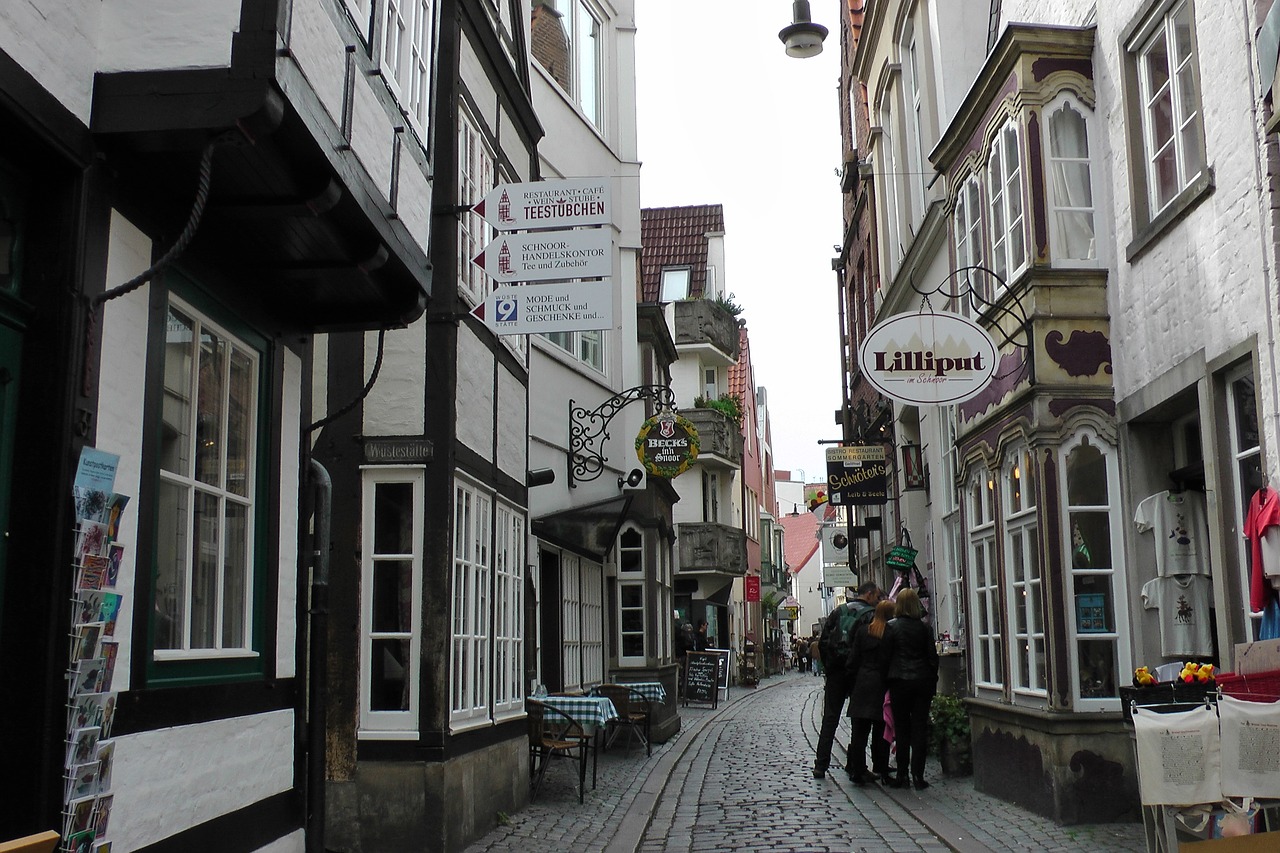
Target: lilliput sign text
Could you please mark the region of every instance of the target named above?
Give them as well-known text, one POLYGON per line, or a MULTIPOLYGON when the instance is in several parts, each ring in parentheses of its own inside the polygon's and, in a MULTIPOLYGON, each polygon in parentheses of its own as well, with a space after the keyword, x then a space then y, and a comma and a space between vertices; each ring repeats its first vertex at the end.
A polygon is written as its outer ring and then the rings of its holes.
POLYGON ((989 384, 996 366, 996 345, 985 329, 963 316, 946 312, 921 312, 896 315, 875 327, 864 340, 859 351, 859 363, 868 381, 886 396, 905 403, 931 405, 952 404, 962 402, 978 394, 989 384))

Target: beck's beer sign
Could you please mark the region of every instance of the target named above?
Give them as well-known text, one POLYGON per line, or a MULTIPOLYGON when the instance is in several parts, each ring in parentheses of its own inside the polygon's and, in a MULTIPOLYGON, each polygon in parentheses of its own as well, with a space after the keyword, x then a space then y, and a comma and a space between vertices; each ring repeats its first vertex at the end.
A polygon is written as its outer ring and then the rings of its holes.
POLYGON ((635 445, 638 459, 650 475, 671 479, 686 471, 696 459, 700 449, 700 442, 696 427, 688 420, 673 413, 662 413, 645 421, 636 438, 635 445))

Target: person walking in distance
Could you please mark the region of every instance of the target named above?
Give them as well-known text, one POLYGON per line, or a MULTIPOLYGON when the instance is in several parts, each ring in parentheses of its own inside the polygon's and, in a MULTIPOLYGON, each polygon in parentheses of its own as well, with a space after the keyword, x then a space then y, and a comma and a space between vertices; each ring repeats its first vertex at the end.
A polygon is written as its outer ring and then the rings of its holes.
POLYGON ((866 582, 857 588, 857 597, 836 607, 828 617, 822 628, 819 643, 821 657, 826 661, 823 714, 813 770, 813 778, 822 779, 828 768, 835 733, 845 702, 853 685, 853 673, 846 670, 851 648, 850 643, 857 627, 872 618, 878 597, 877 585, 873 582, 866 582))
POLYGON ((819 641, 819 636, 815 634, 810 641, 809 654, 811 665, 816 675, 821 676, 823 673, 823 666, 819 641))
POLYGON ((908 770, 917 791, 930 787, 924 778, 927 751, 930 705, 936 690, 939 662, 932 629, 923 620, 923 608, 914 589, 906 588, 897 593, 895 617, 885 631, 881 656, 881 672, 888 686, 896 736, 897 776, 892 787, 906 787, 908 770))
POLYGON ((848 754, 849 777, 854 784, 861 786, 877 777, 886 785, 891 784, 889 764, 889 745, 885 738, 884 704, 886 688, 881 673, 881 659, 884 635, 889 621, 895 616, 895 602, 885 600, 877 604, 872 621, 857 628, 853 639, 848 670, 853 673, 854 681, 850 697, 848 714, 851 720, 852 732, 848 754), (868 735, 871 739, 872 777, 867 774, 866 753, 868 735))

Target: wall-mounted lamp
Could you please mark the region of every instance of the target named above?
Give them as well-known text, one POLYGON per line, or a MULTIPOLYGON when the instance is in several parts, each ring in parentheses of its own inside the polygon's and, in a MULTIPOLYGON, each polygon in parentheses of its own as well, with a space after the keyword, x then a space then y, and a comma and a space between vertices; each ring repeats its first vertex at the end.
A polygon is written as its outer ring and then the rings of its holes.
POLYGON ((816 56, 822 52, 824 40, 828 33, 827 28, 812 22, 809 0, 793 0, 793 23, 779 32, 779 38, 784 43, 787 55, 796 58, 806 58, 816 56))
POLYGON ((526 484, 528 488, 551 484, 555 479, 555 469, 547 468, 528 470, 526 476, 526 484))

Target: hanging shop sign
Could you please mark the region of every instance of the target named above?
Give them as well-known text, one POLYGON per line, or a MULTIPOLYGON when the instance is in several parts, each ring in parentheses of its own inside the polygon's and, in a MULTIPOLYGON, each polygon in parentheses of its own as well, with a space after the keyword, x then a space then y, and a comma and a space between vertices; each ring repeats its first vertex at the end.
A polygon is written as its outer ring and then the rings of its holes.
POLYGON ((891 568, 902 571, 908 571, 914 566, 916 557, 919 552, 915 549, 901 545, 896 545, 891 548, 889 553, 885 558, 885 564, 891 568))
POLYGON ((497 335, 538 334, 561 332, 613 329, 613 291, 610 281, 601 281, 515 286, 498 289, 491 294, 471 312, 497 335))
POLYGON ((573 230, 533 232, 500 235, 472 260, 493 279, 500 282, 545 281, 610 276, 613 267, 611 229, 582 229, 573 230))
POLYGON ((745 576, 744 583, 745 601, 749 602, 759 602, 761 599, 761 580, 759 576, 745 576))
POLYGON ((594 177, 507 184, 499 184, 472 208, 498 231, 532 229, 563 228, 611 223, 611 195, 609 182, 606 178, 594 177))
POLYGON ((887 501, 888 495, 887 457, 885 445, 862 445, 864 446, 832 447, 826 450, 828 494, 832 505, 880 505, 887 501))
POLYGON ((843 523, 838 525, 824 525, 821 530, 823 560, 825 564, 848 563, 849 559, 849 539, 843 523))
POLYGON ((650 418, 644 422, 635 440, 635 447, 638 459, 650 475, 671 479, 686 471, 697 458, 700 448, 700 442, 697 430, 693 423, 675 413, 663 413, 650 418))
POLYGON ((961 315, 948 312, 914 312, 895 315, 872 329, 859 348, 859 363, 865 377, 881 393, 903 403, 929 405, 955 404, 976 396, 991 382, 996 366, 996 345, 989 333, 979 325, 961 315))

